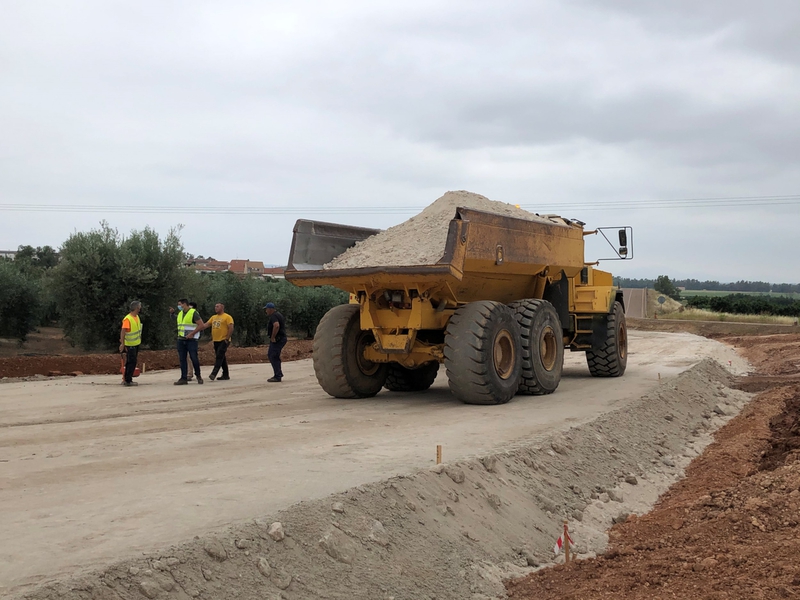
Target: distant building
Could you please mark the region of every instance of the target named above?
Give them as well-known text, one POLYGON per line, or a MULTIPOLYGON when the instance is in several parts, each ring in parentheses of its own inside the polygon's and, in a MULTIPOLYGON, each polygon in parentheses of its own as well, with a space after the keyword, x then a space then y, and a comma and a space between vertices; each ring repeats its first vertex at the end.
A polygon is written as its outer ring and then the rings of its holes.
POLYGON ((198 272, 203 273, 225 272, 229 270, 229 263, 226 261, 219 261, 212 258, 205 258, 199 255, 198 257, 192 258, 186 261, 185 266, 198 272))
POLYGON ((248 260, 235 259, 230 261, 229 270, 234 273, 241 275, 247 274, 247 266, 248 260))
POLYGON ((0 258, 5 259, 14 260, 17 253, 17 251, 7 250, 0 250, 0 258))
POLYGON ((248 259, 236 259, 229 261, 220 261, 210 257, 206 258, 199 256, 188 259, 185 263, 186 267, 200 273, 208 273, 231 272, 241 276, 250 275, 258 277, 268 277, 284 278, 284 267, 266 267, 262 261, 252 261, 248 259))
POLYGON ((246 273, 256 275, 261 277, 264 273, 265 268, 263 262, 259 261, 249 261, 249 259, 246 263, 246 273))

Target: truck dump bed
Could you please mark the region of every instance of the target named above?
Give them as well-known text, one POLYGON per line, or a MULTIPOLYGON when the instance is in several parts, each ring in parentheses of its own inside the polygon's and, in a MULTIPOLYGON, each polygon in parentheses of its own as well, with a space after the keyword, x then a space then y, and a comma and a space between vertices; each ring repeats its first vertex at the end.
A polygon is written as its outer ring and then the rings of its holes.
POLYGON ((300 286, 331 285, 349 292, 401 289, 427 290, 431 298, 459 304, 488 299, 504 302, 534 296, 537 276, 548 270, 552 274, 563 272, 569 278, 575 277, 584 267, 584 246, 582 224, 552 217, 549 222, 533 221, 459 207, 449 225, 443 256, 436 264, 424 265, 325 269, 324 266, 358 242, 381 231, 306 220, 297 220, 285 278, 300 286))

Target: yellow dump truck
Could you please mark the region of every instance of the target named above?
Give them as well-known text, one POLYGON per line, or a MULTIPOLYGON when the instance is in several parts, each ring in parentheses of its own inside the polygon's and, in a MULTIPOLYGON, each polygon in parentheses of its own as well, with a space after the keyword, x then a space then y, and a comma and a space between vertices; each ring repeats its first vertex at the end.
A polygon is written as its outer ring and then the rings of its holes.
MULTIPOLYGON (((618 377, 624 373, 627 360, 627 334, 622 291, 613 285, 611 274, 594 268, 584 260, 584 236, 594 232, 585 231, 582 222, 552 216, 534 221, 459 207, 449 225, 443 256, 436 264, 335 269, 323 267, 360 241, 377 234, 379 230, 304 220, 296 222, 286 278, 298 286, 332 285, 351 294, 351 304, 331 308, 319 324, 314 341, 313 364, 321 388, 336 398, 372 397, 385 387, 393 391, 423 391, 432 385, 441 364, 445 364, 450 390, 460 400, 469 404, 501 404, 518 394, 547 394, 555 391, 561 378, 565 348, 586 353, 590 374, 599 377, 618 377)), ((618 255, 627 255, 627 233, 620 231, 618 255)))

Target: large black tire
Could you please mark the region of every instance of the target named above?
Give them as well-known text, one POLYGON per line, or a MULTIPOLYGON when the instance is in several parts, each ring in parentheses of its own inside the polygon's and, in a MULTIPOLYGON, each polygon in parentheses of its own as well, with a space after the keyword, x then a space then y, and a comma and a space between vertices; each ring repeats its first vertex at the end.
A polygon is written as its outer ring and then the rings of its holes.
POLYGON ((562 327, 557 312, 549 301, 537 299, 525 299, 511 304, 509 308, 513 310, 520 329, 522 352, 522 374, 518 393, 536 395, 543 395, 553 393, 559 385, 563 369, 564 349, 562 327))
POLYGON ((587 361, 591 375, 597 377, 618 377, 623 375, 626 369, 628 352, 627 351, 627 326, 623 307, 620 302, 615 302, 613 310, 608 316, 604 340, 601 348, 586 351, 587 361))
POLYGON ((337 398, 362 398, 375 396, 381 389, 386 381, 388 369, 386 364, 371 363, 363 358, 363 349, 375 341, 372 331, 361 331, 360 324, 359 305, 347 304, 334 307, 328 311, 318 325, 313 344, 313 363, 317 380, 325 392, 337 398))
POLYGON ((522 366, 522 355, 519 329, 511 309, 503 304, 491 301, 477 301, 458 308, 450 319, 446 330, 444 356, 450 390, 463 403, 486 405, 506 403, 515 395, 519 386, 522 366))
POLYGON ((413 369, 408 369, 397 363, 390 363, 388 366, 388 373, 385 385, 386 389, 391 391, 406 392, 426 391, 432 385, 436 378, 439 368, 439 362, 433 361, 424 364, 417 368, 413 369))

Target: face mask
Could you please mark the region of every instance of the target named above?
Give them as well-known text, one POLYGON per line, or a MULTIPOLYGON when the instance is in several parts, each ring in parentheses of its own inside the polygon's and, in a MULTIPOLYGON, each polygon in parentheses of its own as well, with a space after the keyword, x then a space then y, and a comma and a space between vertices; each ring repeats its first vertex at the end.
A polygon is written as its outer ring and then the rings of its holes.
POLYGON ((177 306, 177 310, 180 311, 182 311, 182 305, 178 304, 177 306))

